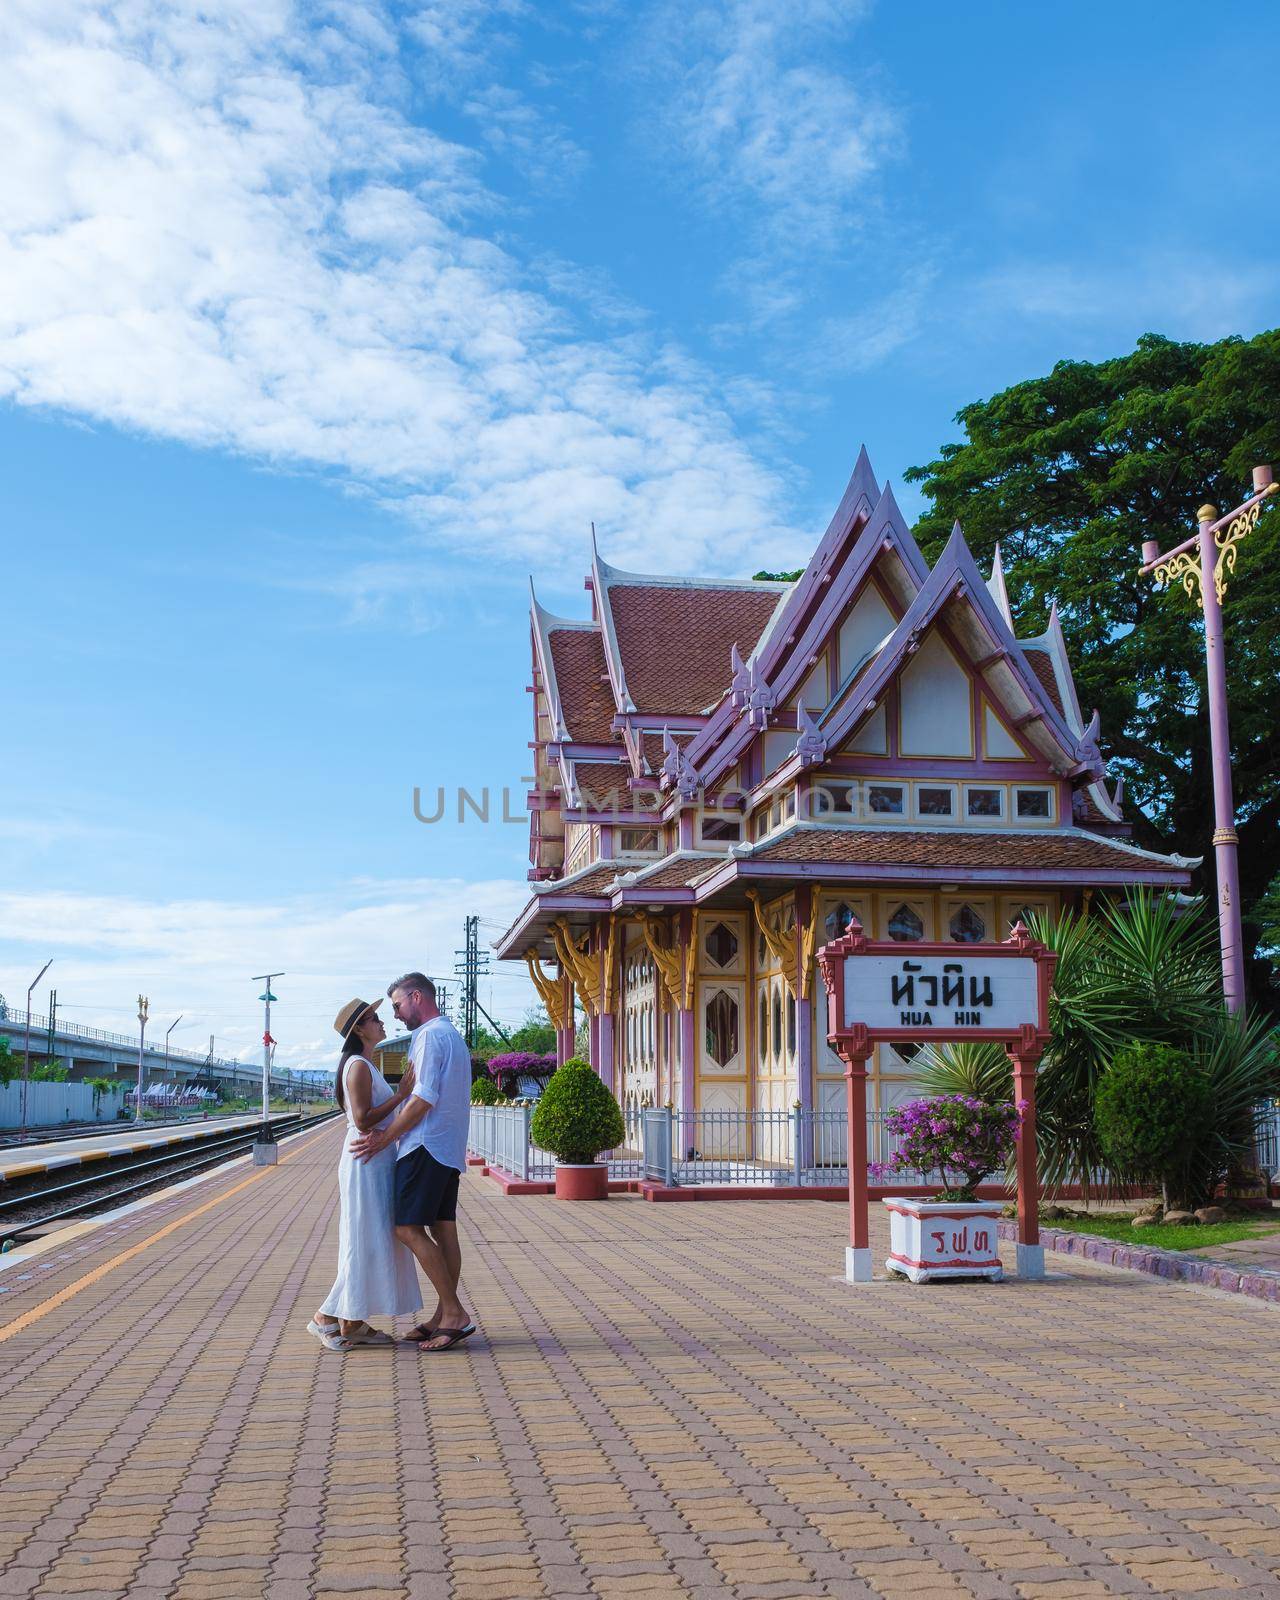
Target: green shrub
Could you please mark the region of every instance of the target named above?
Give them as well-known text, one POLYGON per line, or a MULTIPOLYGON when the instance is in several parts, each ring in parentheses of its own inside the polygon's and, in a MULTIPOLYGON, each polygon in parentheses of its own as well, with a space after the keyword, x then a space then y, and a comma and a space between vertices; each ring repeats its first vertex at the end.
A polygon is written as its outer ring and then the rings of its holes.
POLYGON ((497 1084, 493 1078, 486 1076, 472 1080, 470 1099, 472 1104, 485 1105, 493 1105, 505 1102, 506 1098, 501 1092, 497 1084))
POLYGON ((1136 1043, 1118 1052, 1095 1091, 1094 1117, 1099 1142, 1117 1177, 1138 1182, 1159 1182, 1166 1201, 1187 1202, 1186 1171, 1198 1141, 1206 1136, 1211 1120, 1211 1093, 1208 1077, 1187 1052, 1167 1044, 1136 1043))
POLYGON ((625 1137, 625 1127, 617 1101, 588 1063, 580 1058, 570 1058, 553 1074, 535 1108, 531 1121, 530 1132, 533 1142, 565 1164, 584 1164, 594 1162, 600 1153, 620 1145, 625 1137))

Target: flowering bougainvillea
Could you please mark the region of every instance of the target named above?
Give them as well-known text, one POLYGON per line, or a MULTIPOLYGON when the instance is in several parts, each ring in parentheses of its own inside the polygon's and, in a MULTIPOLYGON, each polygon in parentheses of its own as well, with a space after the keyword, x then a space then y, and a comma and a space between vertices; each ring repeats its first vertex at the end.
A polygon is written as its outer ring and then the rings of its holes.
POLYGON ((556 1070, 555 1054, 545 1055, 533 1052, 517 1051, 493 1056, 488 1063, 488 1071, 508 1095, 514 1093, 517 1078, 524 1075, 548 1077, 556 1070))
POLYGON ((1009 1102, 991 1103, 961 1093, 917 1100, 894 1109, 885 1119, 886 1129, 901 1142, 891 1162, 870 1164, 869 1171, 874 1182, 883 1182, 893 1174, 939 1172, 948 1186, 938 1198, 966 1202, 976 1198, 976 1185, 984 1176, 1002 1169, 1012 1152, 1020 1130, 1023 1107, 1009 1102), (961 1181, 951 1183, 953 1174, 961 1181))

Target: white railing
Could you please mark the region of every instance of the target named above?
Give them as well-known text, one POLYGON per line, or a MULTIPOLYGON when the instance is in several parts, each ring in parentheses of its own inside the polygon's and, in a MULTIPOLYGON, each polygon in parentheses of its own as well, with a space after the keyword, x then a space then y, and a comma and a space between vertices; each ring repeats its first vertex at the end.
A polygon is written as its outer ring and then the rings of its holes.
MULTIPOLYGON (((551 1181, 555 1175, 555 1157, 532 1143, 530 1127, 534 1106, 533 1102, 525 1101, 507 1105, 484 1106, 472 1105, 470 1113, 468 1149, 471 1154, 523 1181, 551 1181)), ((630 1113, 623 1116, 627 1131, 623 1146, 605 1154, 611 1179, 639 1178, 642 1174, 641 1135, 640 1119, 645 1113, 630 1113)))
MULTIPOLYGON (((844 1111, 817 1111, 796 1107, 790 1110, 680 1112, 670 1108, 645 1112, 643 1126, 644 1176, 672 1186, 713 1185, 772 1187, 809 1187, 848 1184, 847 1121, 844 1111)), ((867 1115, 869 1160, 888 1160, 895 1146, 879 1115, 867 1115)))
MULTIPOLYGON (((847 1185, 847 1118, 843 1111, 813 1111, 797 1107, 790 1111, 708 1111, 684 1114, 670 1108, 635 1111, 626 1114, 627 1136, 623 1147, 606 1154, 611 1179, 651 1178, 671 1186, 740 1185, 761 1187, 847 1185)), ((534 1144, 530 1132, 534 1104, 527 1102, 509 1105, 472 1107, 468 1148, 473 1155, 523 1181, 548 1181, 554 1178, 555 1158, 534 1144)), ((883 1114, 868 1114, 868 1160, 885 1162, 894 1154, 897 1142, 885 1127, 883 1114)))

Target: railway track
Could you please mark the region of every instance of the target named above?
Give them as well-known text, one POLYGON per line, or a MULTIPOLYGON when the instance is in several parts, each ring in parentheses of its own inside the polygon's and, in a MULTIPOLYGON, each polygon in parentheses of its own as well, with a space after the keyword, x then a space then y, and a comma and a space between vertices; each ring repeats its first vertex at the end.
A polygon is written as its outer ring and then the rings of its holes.
MULTIPOLYGON (((13 1129, 0 1131, 0 1149, 17 1149, 50 1142, 62 1143, 83 1138, 99 1137, 129 1131, 139 1126, 148 1132, 187 1127, 205 1127, 224 1118, 245 1117, 250 1112, 218 1113, 206 1120, 197 1116, 159 1120, 147 1120, 140 1125, 128 1120, 117 1121, 51 1125, 33 1128, 24 1135, 13 1129)), ((281 1115, 273 1111, 272 1116, 281 1115)))
MULTIPOLYGON (((16 1181, 0 1192, 0 1246, 8 1245, 70 1218, 81 1217, 100 1209, 110 1209, 248 1152, 256 1140, 256 1125, 228 1132, 226 1136, 203 1142, 197 1150, 170 1150, 158 1155, 148 1152, 113 1162, 111 1170, 65 1180, 59 1171, 16 1181)), ((339 1113, 336 1109, 274 1126, 277 1143, 332 1121, 339 1113)))

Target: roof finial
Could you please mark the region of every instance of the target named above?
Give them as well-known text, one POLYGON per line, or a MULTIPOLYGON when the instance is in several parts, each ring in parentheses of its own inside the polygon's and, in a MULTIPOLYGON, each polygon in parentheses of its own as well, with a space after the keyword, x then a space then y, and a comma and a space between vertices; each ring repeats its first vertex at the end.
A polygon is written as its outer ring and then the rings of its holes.
POLYGON ((999 542, 997 541, 994 548, 993 561, 990 578, 985 586, 1011 630, 1014 626, 1006 586, 999 542))

